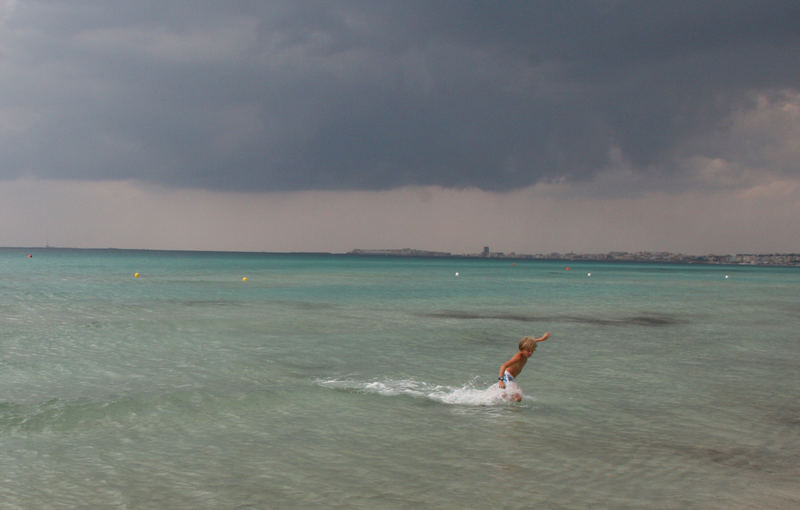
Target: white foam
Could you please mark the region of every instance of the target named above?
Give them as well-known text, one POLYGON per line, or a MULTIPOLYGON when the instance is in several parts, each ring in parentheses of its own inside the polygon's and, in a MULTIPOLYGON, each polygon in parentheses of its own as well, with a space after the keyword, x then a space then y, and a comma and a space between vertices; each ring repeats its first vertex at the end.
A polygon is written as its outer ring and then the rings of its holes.
MULTIPOLYGON (((509 401, 506 397, 505 391, 499 388, 497 384, 493 384, 487 388, 480 388, 475 381, 460 387, 437 385, 411 379, 386 379, 374 381, 360 381, 352 379, 322 379, 316 381, 320 386, 338 389, 389 396, 403 395, 426 399, 450 405, 485 406, 506 405, 509 401)), ((523 399, 529 399, 523 395, 523 399)))

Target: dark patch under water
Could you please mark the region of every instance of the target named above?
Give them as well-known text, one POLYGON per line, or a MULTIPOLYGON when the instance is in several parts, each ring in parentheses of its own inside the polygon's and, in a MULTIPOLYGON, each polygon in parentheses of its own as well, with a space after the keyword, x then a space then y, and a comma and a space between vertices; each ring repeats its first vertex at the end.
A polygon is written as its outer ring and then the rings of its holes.
POLYGON ((199 299, 195 300, 171 300, 169 304, 173 304, 187 307, 200 306, 222 307, 233 306, 239 306, 241 303, 232 300, 212 299, 199 299))
POLYGON ((485 313, 454 311, 437 311, 420 314, 425 317, 448 319, 463 319, 468 320, 481 319, 508 320, 526 322, 571 322, 603 326, 624 326, 628 325, 651 326, 666 326, 676 324, 680 321, 674 317, 665 315, 638 315, 616 318, 609 318, 574 316, 549 316, 551 317, 520 314, 498 313, 485 313))
POLYGON ((589 318, 575 318, 569 319, 575 322, 579 322, 600 325, 630 325, 653 326, 664 326, 678 323, 678 320, 672 317, 664 316, 655 316, 642 315, 613 319, 589 318))
POLYGON ((420 314, 425 317, 451 319, 489 319, 512 320, 526 322, 531 322, 544 319, 543 318, 518 314, 492 313, 479 313, 455 311, 439 311, 437 312, 431 312, 420 314))
POLYGON ((322 302, 293 301, 286 301, 284 303, 293 307, 297 309, 313 311, 314 310, 325 310, 332 309, 336 308, 334 304, 322 302))

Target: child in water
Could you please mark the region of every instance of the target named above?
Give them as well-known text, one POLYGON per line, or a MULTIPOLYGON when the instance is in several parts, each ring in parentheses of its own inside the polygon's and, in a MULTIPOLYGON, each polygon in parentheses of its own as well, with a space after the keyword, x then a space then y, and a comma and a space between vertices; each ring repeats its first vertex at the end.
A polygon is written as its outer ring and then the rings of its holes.
POLYGON ((536 338, 527 336, 522 339, 519 344, 519 351, 508 361, 500 367, 499 387, 502 389, 507 389, 511 399, 519 402, 522 398, 522 393, 515 379, 520 373, 530 357, 536 349, 537 343, 548 339, 552 333, 546 332, 542 337, 536 338))

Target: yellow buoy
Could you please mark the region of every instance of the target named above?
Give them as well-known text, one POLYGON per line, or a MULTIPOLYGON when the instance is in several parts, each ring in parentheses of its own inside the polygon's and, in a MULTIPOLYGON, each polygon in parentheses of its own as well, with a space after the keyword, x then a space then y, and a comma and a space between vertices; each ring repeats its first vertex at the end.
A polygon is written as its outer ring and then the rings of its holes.
POLYGON ((246 277, 242 277, 242 281, 244 282, 248 281, 248 278, 246 277))
POLYGON ((137 278, 141 277, 140 276, 140 273, 136 272, 135 274, 134 272, 134 277, 137 278))

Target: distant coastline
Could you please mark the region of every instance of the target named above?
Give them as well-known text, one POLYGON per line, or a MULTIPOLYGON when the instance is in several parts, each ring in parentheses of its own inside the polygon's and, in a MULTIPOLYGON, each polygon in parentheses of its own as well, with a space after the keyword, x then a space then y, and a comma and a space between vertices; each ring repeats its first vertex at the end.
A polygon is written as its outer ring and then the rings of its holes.
POLYGON ((615 251, 604 253, 578 253, 572 252, 562 253, 556 252, 532 254, 509 252, 491 252, 487 247, 480 253, 457 253, 407 248, 397 249, 354 249, 348 252, 268 252, 224 250, 189 250, 146 248, 87 248, 67 247, 47 245, 35 247, 5 246, 0 249, 34 252, 38 250, 59 251, 135 251, 156 253, 160 252, 237 253, 266 253, 286 255, 380 256, 405 257, 496 259, 578 262, 628 262, 651 263, 733 265, 800 267, 800 253, 742 254, 725 254, 692 255, 668 252, 650 252, 646 251, 634 252, 615 251))
POLYGON ((800 266, 800 253, 779 254, 691 255, 667 252, 631 252, 617 251, 605 253, 576 253, 572 252, 564 253, 553 252, 544 254, 531 254, 491 252, 485 247, 483 252, 470 254, 459 254, 455 253, 405 248, 401 249, 354 249, 346 254, 353 255, 378 256, 419 257, 455 257, 522 260, 553 260, 575 262, 587 261, 596 262, 637 262, 691 264, 746 265, 781 266, 800 266))

